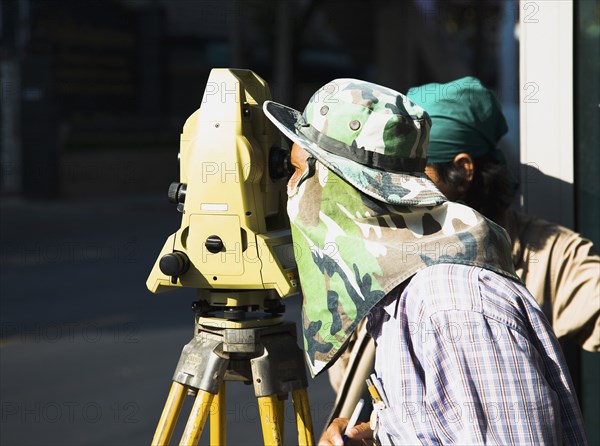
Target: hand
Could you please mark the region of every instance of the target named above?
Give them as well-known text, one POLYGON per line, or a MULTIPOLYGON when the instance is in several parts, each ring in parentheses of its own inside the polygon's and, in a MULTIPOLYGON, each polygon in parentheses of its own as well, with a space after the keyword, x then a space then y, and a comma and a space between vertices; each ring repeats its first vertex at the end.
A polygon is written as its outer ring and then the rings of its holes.
MULTIPOLYGON (((343 435, 349 420, 348 418, 336 418, 329 426, 319 441, 318 446, 344 446, 343 435)), ((347 436, 349 440, 346 444, 346 446, 371 446, 373 443, 373 433, 368 422, 364 422, 356 425, 348 431, 347 436)))

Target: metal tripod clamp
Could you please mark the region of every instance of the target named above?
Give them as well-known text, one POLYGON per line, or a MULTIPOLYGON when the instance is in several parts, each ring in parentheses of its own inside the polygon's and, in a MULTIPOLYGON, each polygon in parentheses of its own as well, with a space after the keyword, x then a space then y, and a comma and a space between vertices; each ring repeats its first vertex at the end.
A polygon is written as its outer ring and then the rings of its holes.
POLYGON ((227 355, 223 353, 223 340, 204 334, 202 335, 197 335, 187 344, 184 347, 173 378, 174 381, 189 387, 203 390, 217 395, 220 384, 223 380, 229 363, 229 359, 227 355))
POLYGON ((257 345, 262 348, 262 354, 250 360, 255 393, 257 397, 272 395, 286 395, 292 391, 308 387, 302 351, 297 347, 295 332, 295 324, 287 323, 279 326, 269 327, 258 332, 260 337, 257 341, 257 345))

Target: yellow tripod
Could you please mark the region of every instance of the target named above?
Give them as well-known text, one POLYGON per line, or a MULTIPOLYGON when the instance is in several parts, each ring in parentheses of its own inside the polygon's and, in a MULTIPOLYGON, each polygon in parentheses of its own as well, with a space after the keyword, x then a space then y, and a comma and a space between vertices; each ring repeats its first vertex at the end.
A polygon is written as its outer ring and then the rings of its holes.
POLYGON ((184 348, 175 372, 172 385, 152 442, 152 446, 169 444, 187 392, 197 394, 179 445, 194 446, 198 444, 207 419, 210 413, 210 444, 222 446, 226 444, 225 413, 225 381, 237 381, 252 382, 257 399, 265 445, 283 445, 284 399, 291 393, 296 417, 299 445, 313 446, 312 424, 307 392, 307 382, 302 353, 297 345, 295 324, 281 322, 281 316, 238 321, 220 318, 197 316, 195 336, 184 348))

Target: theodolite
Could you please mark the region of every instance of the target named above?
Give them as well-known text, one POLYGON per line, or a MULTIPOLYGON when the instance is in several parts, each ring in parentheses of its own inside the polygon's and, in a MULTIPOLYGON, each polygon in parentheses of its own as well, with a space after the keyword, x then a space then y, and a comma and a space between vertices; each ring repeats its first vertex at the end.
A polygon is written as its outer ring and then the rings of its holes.
POLYGON ((197 289, 197 298, 192 307, 196 313, 194 338, 184 348, 175 372, 172 385, 152 443, 156 445, 169 444, 186 393, 197 395, 180 444, 197 445, 210 412, 211 416, 211 444, 225 445, 225 381, 240 381, 253 384, 258 403, 265 444, 283 445, 283 401, 291 392, 296 414, 299 445, 312 444, 312 425, 306 389, 307 382, 302 351, 297 345, 295 324, 283 321, 284 306, 280 299, 299 293, 293 245, 285 208, 285 179, 289 174, 289 151, 277 144, 278 133, 262 112, 263 101, 271 99, 268 85, 252 71, 235 69, 213 69, 210 74, 200 108, 187 119, 181 135, 179 158, 181 181, 170 184, 168 196, 182 215, 180 228, 168 238, 147 280, 148 289, 156 293, 179 287, 197 289))

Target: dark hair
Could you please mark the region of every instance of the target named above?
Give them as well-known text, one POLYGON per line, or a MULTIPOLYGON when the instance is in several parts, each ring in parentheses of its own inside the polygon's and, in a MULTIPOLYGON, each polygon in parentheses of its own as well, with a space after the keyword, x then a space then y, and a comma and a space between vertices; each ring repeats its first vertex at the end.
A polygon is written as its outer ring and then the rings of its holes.
POLYGON ((492 154, 487 154, 481 157, 473 159, 474 165, 473 179, 470 185, 468 184, 465 170, 451 162, 433 165, 440 181, 459 192, 461 196, 460 199, 473 208, 492 220, 496 220, 502 212, 509 207, 518 189, 518 184, 512 180, 506 165, 497 161, 492 154))

